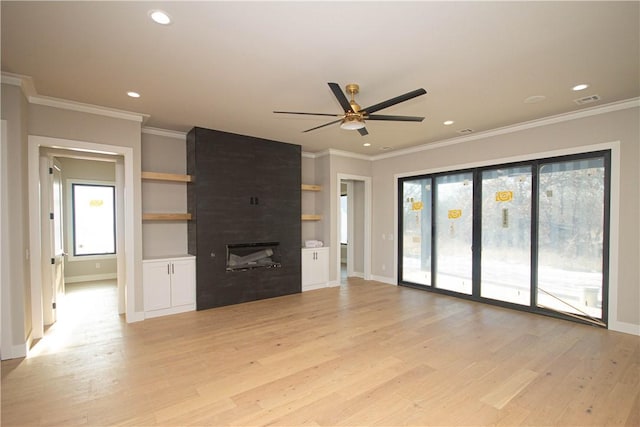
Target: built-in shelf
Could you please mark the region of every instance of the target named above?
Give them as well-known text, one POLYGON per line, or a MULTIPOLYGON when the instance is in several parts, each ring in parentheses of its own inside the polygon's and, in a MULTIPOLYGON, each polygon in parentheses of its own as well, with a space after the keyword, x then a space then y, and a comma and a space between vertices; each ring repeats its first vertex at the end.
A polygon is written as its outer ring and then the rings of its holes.
POLYGON ((323 188, 319 185, 306 184, 302 184, 301 187, 302 191, 321 191, 322 189, 323 188))
MULTIPOLYGON (((188 183, 193 181, 193 175, 154 172, 142 171, 140 176, 144 180, 151 180, 188 183)), ((191 220, 192 217, 190 213, 143 213, 142 216, 143 221, 178 221, 191 220)))
MULTIPOLYGON (((322 186, 318 185, 310 184, 301 184, 301 190, 304 191, 318 192, 322 190, 322 186)), ((302 214, 301 216, 301 220, 304 221, 318 221, 322 219, 321 215, 311 214, 302 214)))
POLYGON ((192 216, 190 213, 142 213, 142 219, 146 221, 151 220, 167 221, 180 220, 191 220, 192 216))
POLYGON ((318 221, 322 219, 321 215, 309 214, 302 214, 301 216, 301 220, 304 221, 318 221))
POLYGON ((155 172, 141 171, 141 179, 152 180, 168 181, 179 182, 192 182, 193 178, 191 175, 166 173, 155 172))

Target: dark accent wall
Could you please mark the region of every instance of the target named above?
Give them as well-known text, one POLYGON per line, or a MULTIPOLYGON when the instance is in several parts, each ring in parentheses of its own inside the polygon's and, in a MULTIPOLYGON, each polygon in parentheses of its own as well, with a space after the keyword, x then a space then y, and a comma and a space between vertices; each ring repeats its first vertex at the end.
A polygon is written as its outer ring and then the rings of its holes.
POLYGON ((189 253, 196 256, 196 301, 198 310, 301 292, 301 219, 301 147, 296 145, 195 127, 187 134, 187 170, 196 180, 188 186, 187 199, 192 218, 188 226, 189 253), (250 242, 278 242, 282 266, 278 268, 260 268, 243 271, 226 272, 226 245, 250 242))

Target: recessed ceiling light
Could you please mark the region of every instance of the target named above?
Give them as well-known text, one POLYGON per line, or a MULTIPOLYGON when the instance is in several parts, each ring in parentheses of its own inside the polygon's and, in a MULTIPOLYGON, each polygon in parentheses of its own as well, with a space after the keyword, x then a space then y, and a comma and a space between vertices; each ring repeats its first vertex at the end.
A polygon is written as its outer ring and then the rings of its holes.
POLYGON ((571 89, 574 91, 580 91, 585 89, 589 87, 589 85, 587 84, 578 84, 571 89))
POLYGON ((452 120, 447 120, 442 123, 447 126, 454 124, 454 121, 452 120))
POLYGON ((165 12, 161 10, 150 10, 149 13, 150 18, 155 22, 162 25, 167 25, 171 23, 171 19, 169 15, 165 12))
POLYGON ((541 102, 545 100, 546 100, 546 96, 540 95, 536 95, 528 97, 524 101, 524 103, 528 104, 532 104, 541 102))
POLYGON ((129 97, 134 98, 140 98, 141 95, 139 93, 132 91, 128 91, 127 94, 129 97))
POLYGON ((364 143, 363 146, 368 147, 372 144, 369 143, 364 143))

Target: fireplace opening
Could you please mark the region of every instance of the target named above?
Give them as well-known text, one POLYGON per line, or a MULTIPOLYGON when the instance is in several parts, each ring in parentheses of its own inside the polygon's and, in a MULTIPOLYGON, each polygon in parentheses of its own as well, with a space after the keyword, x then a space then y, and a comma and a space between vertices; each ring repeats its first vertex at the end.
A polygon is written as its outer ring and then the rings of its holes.
POLYGON ((269 242, 263 243, 251 242, 253 243, 227 244, 226 271, 241 271, 259 268, 272 268, 281 267, 281 262, 279 247, 279 242, 269 242))

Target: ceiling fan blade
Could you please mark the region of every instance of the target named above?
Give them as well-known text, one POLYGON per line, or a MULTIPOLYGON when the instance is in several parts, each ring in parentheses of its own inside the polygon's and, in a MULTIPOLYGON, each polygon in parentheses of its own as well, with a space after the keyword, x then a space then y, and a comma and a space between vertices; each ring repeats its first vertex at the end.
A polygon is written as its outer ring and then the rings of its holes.
POLYGON ((412 116, 406 116, 386 115, 370 115, 365 117, 366 120, 373 120, 396 121, 401 121, 418 122, 422 122, 424 119, 424 117, 412 116))
POLYGON ((416 90, 415 90, 388 100, 382 102, 361 110, 362 113, 368 114, 373 113, 380 110, 397 104, 425 94, 427 93, 425 89, 421 88, 416 90))
POLYGON ((338 120, 333 121, 316 127, 303 131, 303 133, 309 132, 323 127, 328 126, 332 124, 338 123, 338 122, 342 121, 342 119, 338 119, 338 120))
POLYGON ((344 114, 339 114, 319 113, 314 113, 300 112, 280 111, 273 111, 273 113, 280 114, 289 114, 304 115, 325 116, 338 117, 342 117, 343 115, 344 114))
POLYGON ((365 136, 368 135, 368 131, 367 131, 366 127, 365 127, 358 129, 358 133, 359 132, 361 136, 365 136))
POLYGON ((328 83, 329 86, 340 104, 345 112, 347 112, 352 110, 352 108, 349 102, 344 93, 340 87, 337 83, 328 83))

